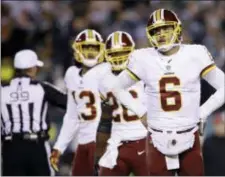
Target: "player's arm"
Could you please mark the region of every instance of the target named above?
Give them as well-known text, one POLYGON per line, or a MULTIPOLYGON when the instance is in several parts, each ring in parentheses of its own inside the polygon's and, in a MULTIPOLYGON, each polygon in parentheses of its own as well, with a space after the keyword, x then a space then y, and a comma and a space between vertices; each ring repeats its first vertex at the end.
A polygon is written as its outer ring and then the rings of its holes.
POLYGON ((126 70, 124 70, 118 77, 114 75, 111 71, 105 74, 105 75, 104 79, 103 77, 100 83, 99 90, 100 95, 103 101, 106 101, 107 97, 107 93, 111 91, 115 88, 115 90, 119 89, 123 90, 130 87, 131 86, 137 82, 139 80, 132 80, 130 76, 126 70), (114 83, 115 84, 110 84, 110 83, 114 83))
POLYGON ((204 120, 214 111, 223 105, 225 101, 224 97, 225 97, 224 93, 225 85, 224 83, 225 79, 223 71, 220 70, 215 64, 213 58, 205 46, 200 46, 200 48, 198 49, 200 57, 200 63, 201 71, 200 76, 205 80, 212 86, 216 89, 216 92, 212 95, 210 97, 200 108, 200 117, 203 121, 204 120))
MULTIPOLYGON (((146 107, 147 110, 146 104, 147 106, 147 97, 145 91, 145 85, 142 81, 141 84, 141 85, 138 98, 140 99, 143 106, 146 107)), ((145 114, 142 118, 141 116, 141 121, 143 125, 147 128, 147 114, 145 114)))
POLYGON ((216 92, 212 95, 210 97, 201 107, 200 110, 200 117, 201 119, 205 119, 212 113, 217 109, 223 105, 225 101, 225 96, 224 92, 225 88, 225 76, 222 70, 217 67, 214 65, 209 71, 202 76, 203 79, 205 80, 212 86, 216 89, 216 92))
POLYGON ((78 129, 78 121, 77 116, 78 116, 76 108, 76 105, 73 98, 72 93, 71 91, 68 91, 67 108, 66 114, 64 116, 63 123, 58 137, 53 149, 50 159, 51 164, 53 168, 57 171, 58 171, 58 166, 59 158, 64 151, 72 140, 76 133, 78 129))
POLYGON ((115 96, 119 101, 122 104, 130 110, 140 117, 144 117, 143 116, 147 111, 144 105, 143 107, 142 104, 140 101, 136 101, 129 92, 124 89, 126 89, 134 84, 138 81, 140 80, 140 76, 144 77, 144 71, 143 69, 137 61, 135 57, 132 54, 129 59, 129 63, 128 64, 127 69, 120 73, 118 77, 117 77, 114 85, 112 91, 115 96))

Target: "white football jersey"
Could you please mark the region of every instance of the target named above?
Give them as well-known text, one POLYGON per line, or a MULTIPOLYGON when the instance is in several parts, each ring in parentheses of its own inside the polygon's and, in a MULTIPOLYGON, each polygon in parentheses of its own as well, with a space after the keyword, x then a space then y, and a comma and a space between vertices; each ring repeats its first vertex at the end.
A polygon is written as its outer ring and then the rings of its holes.
POLYGON ((76 106, 74 108, 78 114, 77 118, 79 123, 78 138, 78 144, 84 144, 88 143, 92 141, 96 141, 96 137, 97 129, 100 119, 102 113, 101 106, 101 100, 99 90, 99 84, 103 78, 104 72, 111 69, 110 65, 107 63, 102 63, 92 68, 88 71, 82 76, 80 75, 81 69, 74 66, 71 66, 67 71, 65 76, 65 80, 66 86, 69 91, 68 94, 72 94, 73 100, 76 106))
MULTIPOLYGON (((112 116, 113 120, 112 124, 111 137, 114 136, 120 136, 121 140, 125 141, 132 140, 136 140, 144 138, 147 134, 147 130, 146 129, 141 122, 137 115, 123 106, 119 102, 115 97, 109 90, 113 86, 116 76, 110 72, 105 77, 101 84, 103 85, 100 87, 102 96, 103 96, 107 104, 109 104, 112 108, 112 116)), ((144 92, 144 84, 141 80, 131 87, 127 89, 135 99, 139 100, 143 105, 143 106, 147 105, 145 103, 146 98, 144 92)))
POLYGON ((201 76, 203 76, 215 67, 214 61, 206 48, 201 45, 181 45, 179 51, 174 55, 165 57, 158 52, 153 48, 146 48, 134 51, 131 55, 128 65, 128 71, 132 77, 143 80, 146 85, 147 104, 148 114, 148 123, 149 127, 160 129, 175 129, 180 130, 193 127, 199 122, 200 94, 200 82, 201 76))

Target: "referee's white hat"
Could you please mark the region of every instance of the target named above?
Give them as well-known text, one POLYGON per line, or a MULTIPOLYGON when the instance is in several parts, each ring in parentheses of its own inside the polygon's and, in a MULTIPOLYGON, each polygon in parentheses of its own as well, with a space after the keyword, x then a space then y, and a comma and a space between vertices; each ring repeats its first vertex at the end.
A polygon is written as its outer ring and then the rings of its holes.
POLYGON ((26 69, 31 68, 36 66, 41 67, 45 64, 42 61, 38 60, 38 56, 37 55, 34 51, 27 49, 23 50, 22 50, 16 53, 14 60, 14 67, 18 69, 26 69))

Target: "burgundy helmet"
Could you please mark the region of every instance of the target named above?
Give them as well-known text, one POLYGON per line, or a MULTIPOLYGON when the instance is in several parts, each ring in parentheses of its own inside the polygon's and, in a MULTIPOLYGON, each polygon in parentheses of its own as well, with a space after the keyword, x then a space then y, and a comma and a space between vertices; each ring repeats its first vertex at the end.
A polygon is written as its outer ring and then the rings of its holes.
POLYGON ((111 33, 107 38, 107 39, 105 43, 105 57, 108 62, 112 65, 112 69, 117 71, 125 69, 127 65, 128 61, 128 57, 130 53, 134 50, 135 46, 135 44, 130 34, 126 32, 122 31, 118 31, 111 33))
POLYGON ((74 56, 77 61, 84 64, 85 65, 91 67, 103 61, 104 59, 104 42, 101 35, 96 31, 92 29, 87 29, 82 31, 78 34, 73 42, 72 47, 74 51, 74 56))
POLYGON ((151 45, 157 49, 161 49, 167 50, 171 48, 175 45, 179 45, 181 43, 182 39, 182 29, 181 22, 177 16, 173 11, 164 9, 157 9, 159 10, 155 10, 149 17, 146 29, 147 36, 151 45), (173 27, 173 31, 167 32, 169 33, 161 34, 159 35, 155 33, 156 29, 163 27, 166 27, 164 26, 169 26, 173 27), (165 45, 161 46, 159 44, 157 40, 160 35, 169 35, 169 37, 167 41, 165 41, 165 45))

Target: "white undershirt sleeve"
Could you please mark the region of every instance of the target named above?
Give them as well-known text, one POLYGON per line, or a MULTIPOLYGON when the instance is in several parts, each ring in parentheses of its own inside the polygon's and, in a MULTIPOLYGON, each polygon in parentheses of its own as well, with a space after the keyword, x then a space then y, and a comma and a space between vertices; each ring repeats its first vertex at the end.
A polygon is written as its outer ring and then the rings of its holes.
POLYGON ((225 86, 225 76, 222 70, 221 70, 217 67, 216 67, 205 75, 203 78, 205 80, 212 86, 216 89, 216 92, 212 95, 210 97, 200 108, 200 118, 204 120, 205 119, 214 111, 223 105, 225 101, 225 96, 224 92, 225 86))
POLYGON ((68 91, 67 108, 66 114, 64 116, 63 123, 58 137, 56 142, 54 146, 54 149, 56 149, 63 153, 75 136, 76 132, 77 133, 79 125, 78 118, 77 110, 76 109, 76 105, 72 95, 72 91, 68 91))

